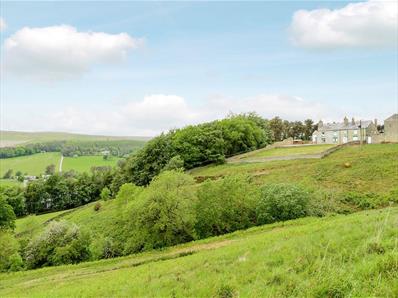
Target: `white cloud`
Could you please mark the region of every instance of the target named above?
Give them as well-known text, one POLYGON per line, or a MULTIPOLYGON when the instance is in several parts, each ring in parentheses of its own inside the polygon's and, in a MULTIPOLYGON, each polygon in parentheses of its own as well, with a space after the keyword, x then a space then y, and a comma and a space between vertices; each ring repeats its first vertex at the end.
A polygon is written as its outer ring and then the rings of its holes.
POLYGON ((106 108, 102 104, 99 108, 93 107, 88 108, 76 107, 69 107, 63 110, 53 112, 49 111, 45 113, 41 111, 36 113, 30 111, 26 117, 19 114, 17 119, 6 119, 4 123, 13 125, 5 125, 5 129, 14 130, 28 130, 64 131, 84 133, 120 135, 134 135, 153 136, 170 129, 217 119, 223 118, 231 112, 237 113, 254 111, 267 118, 278 116, 290 120, 303 120, 307 118, 311 118, 316 121, 320 119, 329 120, 336 120, 343 114, 339 111, 316 102, 307 101, 298 97, 279 95, 261 95, 240 99, 233 99, 222 96, 213 96, 200 105, 194 105, 189 103, 182 97, 175 95, 156 94, 145 96, 142 100, 134 101, 106 108))
POLYGON ((94 65, 121 62, 126 56, 129 51, 138 47, 142 44, 143 40, 133 38, 129 35, 125 33, 115 34, 109 34, 101 32, 79 32, 76 28, 65 25, 48 27, 36 28, 24 27, 11 36, 6 39, 3 45, 4 51, 4 62, 5 70, 18 75, 28 76, 40 79, 52 80, 68 78, 80 75, 90 70, 94 65))
POLYGON ((367 2, 352 3, 340 9, 331 10, 329 9, 299 10, 294 13, 290 29, 292 36, 293 43, 300 47, 320 49, 359 47, 389 47, 398 45, 398 1, 387 1, 371 0, 367 2))
POLYGON ((1 16, 0 19, 0 32, 4 31, 5 30, 7 26, 5 21, 1 16))

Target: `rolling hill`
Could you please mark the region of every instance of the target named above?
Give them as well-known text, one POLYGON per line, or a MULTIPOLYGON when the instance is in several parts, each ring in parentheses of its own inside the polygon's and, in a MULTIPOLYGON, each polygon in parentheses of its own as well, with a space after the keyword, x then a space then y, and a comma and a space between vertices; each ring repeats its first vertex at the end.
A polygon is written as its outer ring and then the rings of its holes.
POLYGON ((23 297, 29 293, 29 297, 63 297, 78 296, 93 297, 128 296, 141 297, 145 296, 180 297, 270 297, 298 296, 307 297, 367 297, 371 296, 386 297, 396 297, 398 293, 398 285, 396 281, 398 277, 398 231, 396 227, 398 219, 398 208, 386 208, 386 209, 361 212, 346 216, 342 215, 323 218, 308 218, 258 227, 243 231, 178 246, 159 251, 154 251, 120 258, 6 274, 0 274, 0 297, 23 297))
POLYGON ((130 136, 112 136, 92 135, 76 134, 72 133, 56 132, 31 132, 9 131, 0 131, 0 147, 12 147, 18 145, 30 144, 34 143, 56 141, 110 141, 127 140, 146 141, 150 139, 150 137, 130 136))

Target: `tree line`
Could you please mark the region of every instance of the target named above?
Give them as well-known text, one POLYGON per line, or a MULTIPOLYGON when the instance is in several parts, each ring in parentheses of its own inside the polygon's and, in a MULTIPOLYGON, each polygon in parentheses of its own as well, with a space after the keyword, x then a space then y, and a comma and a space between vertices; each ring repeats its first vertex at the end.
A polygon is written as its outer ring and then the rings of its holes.
POLYGON ((273 117, 269 122, 269 126, 272 132, 274 142, 275 141, 281 141, 288 138, 298 139, 305 140, 311 140, 312 133, 318 128, 318 124, 314 124, 314 121, 310 119, 306 119, 304 122, 300 121, 292 121, 284 120, 278 117, 273 117))
POLYGON ((122 157, 141 149, 145 142, 137 140, 116 140, 114 141, 54 141, 50 142, 29 144, 21 146, 0 148, 0 159, 29 155, 44 152, 60 152, 65 156, 97 155, 103 153, 104 151, 108 154, 114 156, 122 157))
MULTIPOLYGON (((319 210, 311 204, 313 198, 311 193, 304 189, 294 185, 284 184, 270 184, 259 186, 254 183, 249 176, 241 175, 228 176, 216 181, 207 181, 197 186, 193 177, 180 170, 163 171, 145 188, 128 183, 122 185, 115 199, 115 204, 118 214, 118 221, 113 223, 108 235, 94 235, 72 223, 65 221, 50 223, 43 232, 35 236, 27 234, 17 240, 13 234, 15 216, 9 204, 0 196, 0 249, 6 240, 8 249, 0 250, 0 271, 12 271, 64 264, 73 264, 83 261, 114 257, 170 246, 194 240, 224 234, 262 224, 292 219, 310 215, 320 215, 319 210)), ((96 203, 92 212, 101 211, 101 205, 96 203)), ((62 186, 57 189, 62 193, 62 186)))

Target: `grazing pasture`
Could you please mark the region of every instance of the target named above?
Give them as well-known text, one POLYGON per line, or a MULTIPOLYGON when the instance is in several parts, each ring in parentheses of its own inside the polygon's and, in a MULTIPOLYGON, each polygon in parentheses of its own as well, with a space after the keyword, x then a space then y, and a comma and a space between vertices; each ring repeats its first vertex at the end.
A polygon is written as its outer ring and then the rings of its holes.
POLYGON ((398 219, 398 208, 387 208, 380 210, 364 211, 349 215, 343 215, 320 218, 307 218, 263 226, 160 250, 120 258, 6 274, 0 274, 0 296, 24 297, 28 292, 30 297, 61 297, 80 296, 103 297, 117 296, 208 297, 270 297, 293 296, 320 297, 368 297, 372 296, 385 297, 396 297, 398 293, 398 248, 396 223, 398 219))
POLYGON ((245 160, 245 159, 256 158, 278 157, 287 156, 296 156, 310 154, 316 154, 321 153, 335 146, 335 145, 326 144, 322 145, 310 145, 294 146, 278 147, 269 149, 267 148, 256 150, 242 155, 241 157, 237 156, 234 158, 245 160))
POLYGON ((331 196, 348 192, 364 193, 386 195, 392 192, 398 197, 398 144, 376 144, 378 145, 353 146, 343 147, 330 155, 322 159, 289 160, 281 161, 273 161, 253 163, 211 165, 191 170, 190 173, 198 179, 215 178, 236 173, 246 173, 251 175, 259 184, 270 183, 290 182, 299 184, 315 191, 327 192, 331 196))
POLYGON ((58 171, 59 162, 61 154, 57 152, 49 152, 47 153, 40 153, 32 155, 4 159, 0 159, 0 179, 9 169, 13 169, 13 176, 17 171, 21 171, 23 174, 34 175, 44 174, 47 166, 51 164, 54 164, 56 168, 56 171, 58 171))
POLYGON ((116 166, 118 161, 120 158, 109 156, 109 158, 105 160, 102 156, 96 155, 98 156, 90 156, 68 157, 64 157, 62 167, 63 172, 71 170, 78 172, 89 172, 93 166, 107 166, 112 167, 116 166))

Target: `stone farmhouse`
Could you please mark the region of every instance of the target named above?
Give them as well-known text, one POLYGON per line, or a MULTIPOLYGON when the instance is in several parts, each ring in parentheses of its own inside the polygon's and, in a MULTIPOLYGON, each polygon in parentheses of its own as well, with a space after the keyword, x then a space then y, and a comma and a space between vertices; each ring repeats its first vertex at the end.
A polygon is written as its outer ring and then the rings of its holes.
POLYGON ((314 131, 312 138, 312 142, 315 144, 344 144, 350 142, 378 143, 387 142, 398 142, 398 114, 395 114, 384 121, 384 133, 379 133, 377 129, 377 120, 372 121, 370 120, 364 120, 356 121, 353 117, 350 122, 346 116, 342 123, 333 123, 323 124, 322 120, 318 124, 318 130, 314 131))

